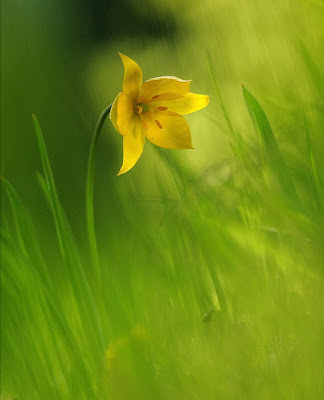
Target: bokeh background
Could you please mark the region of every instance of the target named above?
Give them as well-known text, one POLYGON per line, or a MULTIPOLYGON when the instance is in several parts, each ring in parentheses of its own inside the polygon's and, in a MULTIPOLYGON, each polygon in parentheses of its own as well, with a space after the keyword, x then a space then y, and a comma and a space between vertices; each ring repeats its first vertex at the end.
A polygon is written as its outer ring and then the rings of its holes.
MULTIPOLYGON (((215 0, 140 0, 72 0, 1 0, 1 173, 15 188, 30 213, 44 260, 40 267, 26 251, 31 267, 3 244, 2 289, 2 399, 172 399, 323 398, 323 372, 323 236, 324 106, 323 102, 324 84, 324 3, 320 0, 243 1, 215 0), (116 177, 122 162, 122 138, 106 120, 98 149, 95 176, 95 217, 100 260, 100 272, 94 270, 89 256, 85 217, 85 177, 91 137, 98 116, 122 89, 123 69, 118 50, 139 62, 145 78, 167 75, 192 80, 191 91, 210 95, 211 101, 206 109, 187 116, 195 151, 169 151, 157 148, 147 141, 141 159, 129 173, 116 177), (62 261, 53 217, 38 180, 42 169, 31 113, 35 113, 42 128, 61 204, 69 222, 95 306, 74 283, 77 278, 62 261), (297 194, 291 199, 283 187, 269 183, 269 166, 263 163, 262 150, 242 94, 242 81, 265 110, 297 194), (98 333, 93 326, 93 312, 97 312, 104 349, 98 350, 98 333), (215 81, 222 96, 228 122, 215 88, 215 81)), ((14 215, 5 190, 1 190, 3 228, 14 242, 19 242, 14 215)))

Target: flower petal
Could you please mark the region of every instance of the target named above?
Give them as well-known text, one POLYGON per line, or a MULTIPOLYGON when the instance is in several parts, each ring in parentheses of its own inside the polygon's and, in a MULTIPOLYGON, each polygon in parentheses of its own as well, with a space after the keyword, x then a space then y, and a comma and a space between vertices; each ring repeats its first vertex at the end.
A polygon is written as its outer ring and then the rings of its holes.
POLYGON ((185 115, 199 110, 207 106, 210 100, 209 96, 192 93, 187 93, 185 96, 179 99, 167 101, 162 101, 157 100, 149 103, 150 106, 167 108, 168 110, 173 111, 181 115, 185 115))
POLYGON ((116 122, 117 118, 117 108, 118 100, 120 96, 123 93, 119 93, 114 100, 114 101, 111 108, 109 115, 109 117, 113 125, 118 132, 119 132, 119 130, 116 122))
POLYGON ((124 73, 123 92, 127 94, 132 100, 136 100, 139 96, 141 88, 142 82, 142 71, 137 63, 127 56, 119 52, 118 54, 121 58, 124 65, 124 73))
POLYGON ((144 82, 142 86, 141 95, 143 98, 142 102, 144 103, 153 100, 172 100, 177 99, 182 97, 188 93, 191 80, 182 80, 178 78, 174 77, 164 76, 166 77, 159 77, 150 79, 144 82))
POLYGON ((123 139, 123 164, 118 174, 119 175, 125 173, 131 169, 136 163, 140 157, 143 151, 145 138, 141 121, 138 115, 134 114, 134 115, 129 125, 129 130, 127 135, 123 139))
POLYGON ((156 111, 153 113, 149 112, 143 113, 145 132, 146 137, 154 144, 161 147, 169 149, 193 149, 193 148, 189 126, 183 117, 176 113, 167 111, 156 111))
POLYGON ((133 100, 131 100, 129 96, 122 92, 115 99, 110 113, 110 117, 114 126, 121 135, 125 136, 129 131, 129 126, 135 113, 133 100))

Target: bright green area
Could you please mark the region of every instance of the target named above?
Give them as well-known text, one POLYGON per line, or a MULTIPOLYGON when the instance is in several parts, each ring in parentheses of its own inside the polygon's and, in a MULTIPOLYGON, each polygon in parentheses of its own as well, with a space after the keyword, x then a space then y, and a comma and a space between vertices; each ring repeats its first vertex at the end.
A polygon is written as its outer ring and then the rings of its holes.
POLYGON ((251 399, 322 399, 324 395, 324 290, 324 211, 324 108, 323 37, 324 1, 290 0, 267 2, 260 0, 143 1, 140 8, 127 1, 121 11, 112 8, 114 31, 99 42, 92 34, 89 21, 90 10, 59 0, 30 2, 3 0, 1 18, 2 39, 1 104, 2 161, 1 282, 1 400, 45 400, 162 399, 168 400, 251 399), (92 131, 101 112, 121 90, 123 71, 117 50, 127 54, 141 64, 145 79, 166 74, 193 80, 191 91, 211 95, 209 107, 187 117, 196 151, 170 151, 156 148, 147 141, 141 161, 128 173, 116 178, 122 159, 122 139, 107 119, 99 143, 95 176, 95 219, 100 265, 91 262, 86 231, 85 193, 87 160, 92 131))

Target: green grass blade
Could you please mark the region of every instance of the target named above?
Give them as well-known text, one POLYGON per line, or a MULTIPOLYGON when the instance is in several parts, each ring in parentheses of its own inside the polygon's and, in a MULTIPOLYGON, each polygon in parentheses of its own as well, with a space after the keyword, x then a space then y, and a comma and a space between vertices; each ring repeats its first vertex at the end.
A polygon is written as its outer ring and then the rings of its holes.
POLYGON ((58 238, 62 254, 67 266, 74 269, 78 266, 80 268, 81 263, 79 253, 73 236, 72 231, 59 200, 53 175, 49 160, 48 155, 43 136, 40 126, 35 116, 33 116, 34 123, 37 136, 40 153, 45 177, 45 179, 40 179, 42 189, 53 213, 58 238))
MULTIPOLYGON (((7 314, 12 307, 18 311, 15 318, 24 329, 20 332, 16 331, 15 342, 4 341, 11 355, 19 363, 25 363, 26 356, 24 352, 14 351, 18 342, 24 342, 28 347, 33 349, 32 357, 28 361, 28 367, 32 376, 39 377, 39 366, 42 360, 46 360, 46 368, 41 371, 47 380, 53 378, 53 370, 67 377, 71 372, 71 366, 78 365, 78 372, 82 381, 87 382, 87 375, 86 365, 83 361, 83 350, 80 346, 78 335, 70 320, 68 311, 58 300, 57 291, 50 280, 44 280, 43 274, 38 269, 22 252, 19 244, 15 242, 7 232, 1 228, 2 257, 3 265, 1 272, 1 287, 4 301, 6 305, 3 310, 7 314), (38 328, 38 336, 35 342, 34 334, 35 324, 38 328), (57 350, 62 345, 65 349, 64 355, 57 350)), ((40 384, 35 381, 33 386, 38 388, 40 384)), ((55 390, 60 391, 60 387, 56 386, 55 390)), ((19 367, 20 374, 24 368, 19 367)))
POLYGON ((71 229, 64 212, 60 204, 52 171, 49 160, 47 151, 42 132, 37 119, 33 114, 33 119, 39 147, 46 183, 41 185, 50 204, 53 214, 62 255, 67 267, 67 272, 71 274, 71 282, 78 293, 77 297, 81 298, 83 303, 80 307, 87 307, 88 313, 84 314, 84 319, 89 319, 88 323, 97 331, 99 345, 102 357, 106 348, 104 337, 102 330, 101 324, 94 299, 86 276, 82 267, 79 254, 75 244, 71 229))
POLYGON ((221 92, 216 78, 212 61, 210 54, 207 51, 207 62, 210 79, 215 93, 217 97, 222 111, 229 131, 236 146, 235 148, 231 142, 231 146, 234 153, 239 153, 245 159, 245 154, 244 147, 240 138, 235 131, 232 124, 227 110, 225 106, 221 92))
POLYGON ((319 97, 319 99, 322 99, 322 95, 324 86, 324 79, 323 70, 320 65, 317 65, 309 50, 305 44, 301 41, 299 44, 299 48, 304 62, 309 74, 310 79, 311 78, 313 86, 319 97))
POLYGON ((38 142, 42 164, 47 183, 52 201, 57 234, 59 241, 60 247, 64 260, 68 263, 69 254, 69 250, 66 245, 67 241, 67 237, 62 212, 59 201, 55 183, 49 160, 48 155, 43 136, 41 128, 37 119, 35 115, 33 115, 33 120, 38 142))
POLYGON ((278 147, 268 119, 264 111, 259 103, 249 91, 242 85, 244 98, 256 132, 258 136, 262 155, 262 159, 265 167, 269 169, 272 182, 273 184, 275 180, 278 180, 282 192, 286 193, 291 198, 297 200, 298 198, 287 166, 278 147))
POLYGON ((15 189, 4 177, 0 179, 9 199, 12 208, 13 214, 13 220, 16 230, 17 236, 17 240, 21 248, 21 250, 27 257, 30 256, 33 263, 39 265, 40 267, 44 267, 44 260, 40 249, 38 240, 32 221, 30 214, 24 206, 22 201, 15 189))
POLYGON ((224 102, 220 91, 218 85, 215 75, 214 70, 212 63, 212 61, 209 53, 207 53, 207 61, 210 77, 213 87, 218 99, 223 113, 229 130, 233 137, 236 138, 236 134, 231 123, 227 110, 224 104, 224 102))
POLYGON ((320 187, 317 168, 313 153, 312 146, 307 120, 305 114, 304 115, 305 134, 306 138, 307 150, 309 160, 311 175, 311 180, 313 192, 314 199, 318 209, 321 209, 320 192, 320 187))

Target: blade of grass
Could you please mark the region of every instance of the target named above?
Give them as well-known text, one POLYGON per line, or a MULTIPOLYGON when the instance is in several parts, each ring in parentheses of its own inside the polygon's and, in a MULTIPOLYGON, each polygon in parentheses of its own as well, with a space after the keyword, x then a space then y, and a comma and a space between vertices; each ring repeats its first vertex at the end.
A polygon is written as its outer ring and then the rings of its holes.
POLYGON ((44 141, 42 132, 37 118, 33 114, 33 120, 38 142, 42 164, 48 188, 50 195, 52 201, 57 234, 59 241, 61 251, 63 258, 67 264, 71 264, 71 249, 66 230, 66 225, 65 225, 59 200, 53 175, 50 164, 46 147, 44 141))
POLYGON ((60 204, 52 171, 50 164, 46 147, 41 129, 37 119, 33 114, 33 119, 39 147, 46 185, 42 185, 46 197, 50 202, 50 206, 53 212, 57 233, 63 258, 66 264, 68 271, 73 274, 72 284, 78 283, 79 288, 74 288, 80 291, 78 298, 88 300, 85 304, 89 309, 88 316, 97 332, 102 357, 106 348, 106 346, 100 320, 92 292, 82 266, 80 259, 70 227, 64 212, 60 204))
MULTIPOLYGON (((26 301, 26 293, 23 289, 26 285, 26 281, 31 282, 36 291, 32 291, 33 295, 28 301, 34 300, 41 305, 42 314, 37 316, 43 319, 43 327, 45 331, 45 335, 51 335, 51 340, 47 341, 55 345, 61 339, 65 346, 69 361, 78 365, 78 372, 82 374, 82 380, 87 381, 87 372, 85 364, 82 361, 82 350, 78 342, 78 338, 73 330, 63 307, 62 309, 56 300, 57 292, 52 289, 51 280, 45 280, 43 275, 31 261, 22 251, 19 244, 1 227, 1 240, 3 253, 5 262, 2 271, 2 287, 6 289, 18 302, 19 300, 14 293, 19 293, 22 301, 26 301), (38 297, 34 292, 37 291, 38 297)), ((68 374, 70 366, 64 364, 64 360, 57 356, 60 363, 60 368, 68 374)))
POLYGON ((287 166, 278 147, 268 119, 264 111, 259 103, 245 87, 242 82, 243 93, 246 104, 256 132, 258 136, 264 165, 270 171, 270 175, 277 178, 280 184, 282 192, 284 192, 291 198, 295 200, 299 200, 287 166))
POLYGON ((299 44, 299 47, 301 55, 308 70, 309 74, 310 78, 311 76, 313 86, 319 96, 319 99, 322 99, 322 96, 324 84, 324 80, 323 71, 320 66, 321 65, 317 65, 309 50, 306 45, 306 44, 301 41, 299 44))
POLYGON ((42 254, 30 214, 24 206, 22 201, 20 197, 13 186, 6 179, 2 177, 1 180, 3 186, 6 191, 8 197, 12 208, 13 214, 13 219, 16 230, 18 242, 20 245, 22 252, 27 256, 32 256, 32 262, 40 266, 44 271, 44 260, 42 254))
POLYGON ((305 113, 304 115, 304 119, 305 133, 306 138, 307 150, 309 160, 311 175, 311 181, 314 199, 315 202, 318 209, 319 210, 321 210, 320 194, 320 186, 318 177, 318 173, 313 153, 311 140, 309 132, 308 124, 305 113))
MULTIPOLYGON (((100 330, 100 334, 102 337, 102 347, 105 347, 103 334, 101 333, 102 329, 99 317, 94 301, 92 293, 83 270, 82 266, 80 264, 79 268, 80 272, 80 276, 74 274, 71 279, 72 286, 75 286, 74 279, 81 278, 81 288, 82 292, 89 293, 89 298, 90 304, 95 312, 92 316, 94 319, 96 324, 100 330)), ((51 210, 54 214, 54 205, 52 199, 46 180, 42 175, 38 174, 37 177, 44 195, 47 200, 51 210)), ((67 218, 63 210, 62 211, 62 215, 64 222, 65 220, 66 228, 71 236, 72 234, 67 218)), ((81 298, 82 300, 82 293, 81 298)), ((90 311, 91 314, 91 308, 90 311)))
POLYGON ((243 159, 245 159, 245 152, 244 147, 241 142, 240 137, 236 133, 233 127, 222 97, 214 71, 214 69, 210 54, 207 51, 207 63, 210 77, 215 93, 217 97, 223 113, 229 131, 237 147, 237 150, 231 142, 232 151, 235 153, 239 152, 243 159))

